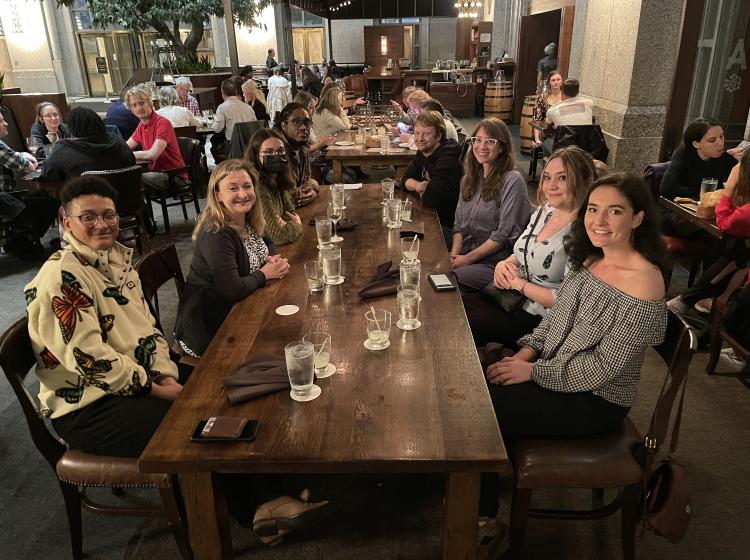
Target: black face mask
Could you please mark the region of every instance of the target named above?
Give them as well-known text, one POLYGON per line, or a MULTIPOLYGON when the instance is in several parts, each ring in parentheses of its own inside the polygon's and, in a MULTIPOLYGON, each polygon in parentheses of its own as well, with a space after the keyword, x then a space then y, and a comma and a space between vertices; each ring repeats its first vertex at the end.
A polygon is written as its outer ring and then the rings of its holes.
POLYGON ((263 163, 263 168, 270 173, 277 174, 283 172, 286 168, 288 163, 288 159, 286 156, 272 155, 265 155, 263 163))

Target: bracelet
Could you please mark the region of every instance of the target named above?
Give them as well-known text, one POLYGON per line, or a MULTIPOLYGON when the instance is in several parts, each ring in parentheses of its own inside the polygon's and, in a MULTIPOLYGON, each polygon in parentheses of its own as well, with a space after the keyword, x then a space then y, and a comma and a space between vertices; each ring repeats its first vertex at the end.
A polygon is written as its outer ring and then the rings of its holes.
POLYGON ((519 291, 522 295, 526 297, 525 292, 524 293, 525 288, 528 283, 528 281, 527 279, 518 291, 519 291))

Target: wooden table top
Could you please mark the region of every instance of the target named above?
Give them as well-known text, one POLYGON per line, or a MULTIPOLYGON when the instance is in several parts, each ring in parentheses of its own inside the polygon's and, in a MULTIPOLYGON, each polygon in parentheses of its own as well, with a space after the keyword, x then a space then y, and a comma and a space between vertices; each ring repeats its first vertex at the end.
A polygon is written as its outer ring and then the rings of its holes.
POLYGON ((720 239, 724 238, 724 233, 720 230, 716 224, 715 219, 708 219, 699 217, 694 211, 669 199, 661 196, 659 200, 660 205, 685 218, 693 224, 707 232, 713 236, 720 239))
MULTIPOLYGON (((368 151, 369 148, 363 148, 362 146, 356 145, 350 147, 330 146, 325 154, 328 159, 358 159, 378 160, 386 164, 390 161, 394 160, 413 159, 417 152, 406 148, 402 148, 395 144, 391 144, 392 150, 385 154, 380 153, 380 151, 368 151)), ((342 132, 336 135, 336 141, 354 141, 356 130, 342 132)))
MULTIPOLYGON (((397 316, 396 296, 361 301, 357 292, 370 281, 377 265, 391 259, 396 267, 400 259, 399 233, 382 225, 380 184, 347 193, 347 216, 359 225, 355 230, 342 232, 342 273, 347 280, 340 286, 326 286, 323 294, 309 295, 302 264, 317 257, 315 229, 306 225, 303 238, 281 248, 281 254, 291 260, 291 272, 284 280, 274 281, 235 305, 138 462, 144 472, 420 472, 493 471, 508 474, 510 467, 458 291, 435 293, 427 281, 427 273, 450 270, 448 255, 435 212, 414 199, 413 217, 425 223, 425 240, 419 252, 422 266, 420 329, 407 332, 391 326, 391 348, 375 353, 362 347, 366 334, 364 315, 371 305, 389 310, 397 316), (270 352, 283 356, 285 345, 312 330, 325 330, 333 336, 332 362, 339 368, 334 376, 316 381, 323 391, 316 400, 302 404, 291 400, 288 389, 230 408, 221 381, 254 352, 270 352), (197 422, 215 414, 258 419, 262 423, 256 441, 248 443, 193 443, 188 440, 197 422), (292 316, 278 316, 274 309, 285 304, 299 305, 300 311, 292 316)), ((303 223, 324 212, 331 195, 325 187, 316 202, 300 211, 303 223)))

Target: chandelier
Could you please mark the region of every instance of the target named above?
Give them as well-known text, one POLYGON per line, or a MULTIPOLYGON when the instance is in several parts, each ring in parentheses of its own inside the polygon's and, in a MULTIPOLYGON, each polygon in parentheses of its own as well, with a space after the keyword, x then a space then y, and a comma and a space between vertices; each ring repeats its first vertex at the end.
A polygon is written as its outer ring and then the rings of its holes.
POLYGON ((468 1, 464 0, 455 3, 454 5, 457 10, 458 8, 458 17, 463 18, 475 18, 479 16, 478 10, 482 5, 481 1, 468 1))
POLYGON ((351 0, 344 0, 346 1, 342 1, 329 5, 330 10, 334 12, 345 7, 349 5, 351 5, 351 0))

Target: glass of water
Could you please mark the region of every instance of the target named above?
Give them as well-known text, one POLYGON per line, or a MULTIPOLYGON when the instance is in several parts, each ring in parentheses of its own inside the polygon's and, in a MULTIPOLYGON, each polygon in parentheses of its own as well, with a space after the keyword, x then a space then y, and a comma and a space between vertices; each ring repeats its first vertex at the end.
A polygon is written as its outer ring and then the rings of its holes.
POLYGON ((385 205, 389 199, 393 199, 395 187, 395 180, 388 178, 381 180, 381 184, 383 197, 382 205, 385 205))
POLYGON ((410 261, 404 260, 401 261, 399 269, 400 275, 400 285, 414 285, 418 291, 419 289, 421 278, 421 264, 419 260, 415 259, 410 261))
POLYGON ((418 235, 413 235, 415 236, 402 237, 400 241, 401 247, 401 252, 403 260, 411 262, 418 260, 420 241, 418 235))
POLYGON ((340 242, 344 240, 343 237, 339 236, 336 231, 336 227, 338 222, 343 216, 343 206, 337 206, 332 202, 328 204, 327 214, 333 224, 333 235, 330 240, 332 242, 340 242))
POLYGON ((701 196, 706 193, 713 192, 717 189, 718 185, 718 179, 714 178, 703 178, 701 182, 700 193, 701 196))
POLYGON ((419 312, 420 295, 418 286, 411 284, 407 284, 397 287, 397 298, 399 313, 399 319, 396 324, 401 330, 414 330, 420 327, 421 323, 418 318, 419 312))
POLYGON ((295 341, 285 345, 285 357, 287 369, 291 387, 290 395, 293 400, 303 402, 312 400, 319 396, 321 392, 320 388, 314 385, 314 348, 313 343, 301 341, 295 341))
POLYGON ((409 199, 401 201, 401 221, 411 221, 412 203, 409 199))
POLYGON ((393 229, 401 227, 400 213, 401 209, 401 201, 398 199, 392 199, 387 200, 386 206, 387 218, 387 228, 393 229))
POLYGON ((318 248, 320 249, 324 246, 331 243, 332 237, 332 220, 326 216, 319 216, 315 218, 315 224, 318 243, 318 248))
POLYGON ((328 244, 323 246, 320 251, 323 263, 323 271, 325 279, 325 283, 331 285, 335 285, 343 283, 344 279, 341 275, 341 248, 332 244, 328 244))
POLYGON ((365 313, 366 325, 368 339, 364 343, 365 347, 370 350, 382 350, 391 346, 389 341, 391 322, 391 313, 384 309, 372 309, 365 313))
POLYGON ((309 290, 313 294, 322 292, 324 288, 324 280, 322 267, 318 261, 310 261, 304 264, 305 273, 309 290))
POLYGON ((387 154, 389 153, 390 145, 390 138, 388 134, 383 134, 380 138, 380 153, 383 154, 387 154))
POLYGON ((332 375, 336 372, 336 367, 330 363, 330 358, 332 350, 332 342, 331 335, 324 332, 314 331, 306 334, 303 338, 303 342, 309 342, 313 344, 314 348, 314 364, 315 374, 317 378, 324 378, 332 375))
POLYGON ((334 206, 341 207, 345 207, 345 188, 344 184, 335 184, 331 186, 332 202, 334 206))

